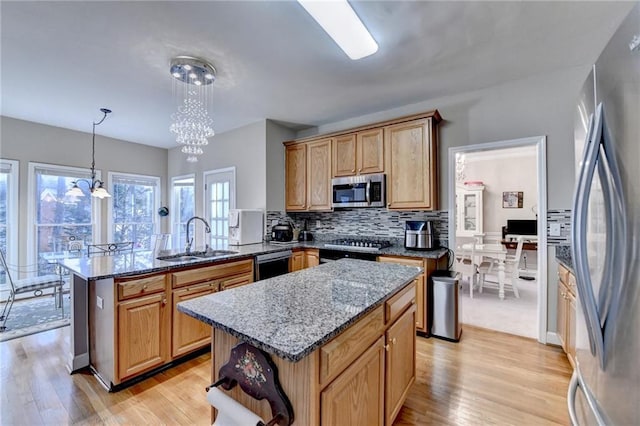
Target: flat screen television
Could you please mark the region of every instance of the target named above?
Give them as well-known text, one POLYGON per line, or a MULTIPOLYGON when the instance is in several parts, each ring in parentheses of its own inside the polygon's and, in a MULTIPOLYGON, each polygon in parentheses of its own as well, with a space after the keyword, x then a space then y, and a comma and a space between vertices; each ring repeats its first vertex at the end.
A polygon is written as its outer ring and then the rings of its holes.
POLYGON ((537 235, 537 220, 507 220, 507 227, 506 232, 507 234, 524 235, 537 235))

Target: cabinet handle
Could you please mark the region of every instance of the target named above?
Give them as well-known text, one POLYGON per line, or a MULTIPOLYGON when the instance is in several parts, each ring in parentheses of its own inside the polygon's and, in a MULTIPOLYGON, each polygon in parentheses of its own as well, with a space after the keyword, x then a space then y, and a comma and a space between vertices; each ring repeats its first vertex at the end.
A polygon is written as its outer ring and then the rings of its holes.
POLYGON ((359 173, 362 172, 362 168, 359 168, 358 171, 359 173))
POLYGON ((351 173, 355 173, 355 169, 353 169, 352 168, 351 173))
POLYGON ((143 285, 142 289, 143 291, 147 289, 148 287, 148 285, 146 284, 144 285, 143 285))
POLYGON ((391 203, 389 203, 388 202, 387 207, 391 207, 391 203))
POLYGON ((387 352, 390 351, 390 346, 391 345, 387 344, 383 347, 385 347, 385 349, 387 352))
POLYGON ((415 324, 416 324, 417 327, 419 324, 417 320, 415 324))
POLYGON ((164 298, 162 300, 162 305, 166 305, 167 304, 167 300, 168 299, 164 298))
POLYGON ((411 305, 415 305, 416 303, 415 299, 411 300, 411 305))
POLYGON ((397 342, 397 339, 395 338, 392 339, 392 343, 394 346, 397 342))

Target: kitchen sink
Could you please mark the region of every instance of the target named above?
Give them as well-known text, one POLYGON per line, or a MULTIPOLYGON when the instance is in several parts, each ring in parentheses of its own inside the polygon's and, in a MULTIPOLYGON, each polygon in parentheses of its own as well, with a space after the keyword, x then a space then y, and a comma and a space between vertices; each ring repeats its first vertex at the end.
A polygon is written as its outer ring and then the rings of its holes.
POLYGON ((201 258, 205 258, 218 257, 228 255, 235 254, 239 253, 237 251, 225 250, 208 250, 210 251, 198 252, 192 252, 192 255, 201 258))
POLYGON ((224 256, 238 253, 237 251, 223 250, 209 250, 207 251, 199 251, 188 253, 180 253, 172 255, 164 256, 157 257, 157 259, 169 262, 180 262, 196 260, 206 258, 212 258, 224 256))
POLYGON ((199 259, 201 258, 193 255, 189 255, 179 254, 178 255, 164 256, 159 257, 156 259, 171 262, 181 262, 195 260, 199 259))

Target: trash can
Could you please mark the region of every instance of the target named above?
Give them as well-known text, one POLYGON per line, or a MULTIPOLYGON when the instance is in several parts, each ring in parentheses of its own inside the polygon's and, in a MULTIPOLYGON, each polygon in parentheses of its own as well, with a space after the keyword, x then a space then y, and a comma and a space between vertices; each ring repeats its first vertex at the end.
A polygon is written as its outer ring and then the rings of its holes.
POLYGON ((455 342, 459 341, 462 330, 461 327, 461 305, 460 276, 456 271, 438 270, 433 272, 430 278, 431 322, 430 327, 431 335, 455 342))

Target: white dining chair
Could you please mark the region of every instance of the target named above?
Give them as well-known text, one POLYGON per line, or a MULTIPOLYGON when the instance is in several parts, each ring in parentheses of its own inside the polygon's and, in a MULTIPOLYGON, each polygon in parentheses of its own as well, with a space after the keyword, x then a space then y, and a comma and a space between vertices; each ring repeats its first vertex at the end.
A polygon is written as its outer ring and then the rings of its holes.
MULTIPOLYGON (((523 248, 524 237, 520 236, 517 239, 517 245, 515 255, 507 255, 504 262, 505 272, 505 287, 510 286, 516 298, 519 298, 519 294, 517 285, 517 281, 519 276, 519 266, 523 248)), ((482 294, 483 289, 487 283, 497 286, 497 277, 495 282, 487 280, 487 275, 497 275, 499 266, 497 262, 483 262, 483 265, 478 267, 479 281, 479 290, 482 294)))
POLYGON ((456 263, 455 270, 461 274, 463 278, 468 276, 470 298, 473 298, 474 287, 478 284, 478 270, 479 266, 486 267, 490 265, 483 261, 479 261, 481 258, 475 255, 475 242, 464 245, 471 247, 468 249, 463 248, 463 246, 459 246, 455 257, 456 259, 456 263))

